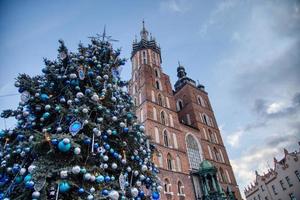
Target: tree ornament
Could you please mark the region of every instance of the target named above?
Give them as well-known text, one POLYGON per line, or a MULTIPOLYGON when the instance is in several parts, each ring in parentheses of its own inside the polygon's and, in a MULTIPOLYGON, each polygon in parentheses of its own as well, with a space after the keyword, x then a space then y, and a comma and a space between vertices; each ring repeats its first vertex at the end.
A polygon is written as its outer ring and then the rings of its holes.
POLYGON ((91 174, 90 173, 86 173, 85 175, 84 173, 84 180, 88 181, 89 180, 91 179, 91 174))
POLYGON ((159 200, 160 195, 159 194, 157 191, 153 191, 155 192, 152 192, 152 196, 153 200, 159 200))
POLYGON ((66 192, 70 190, 70 186, 68 182, 64 181, 62 182, 60 182, 59 187, 59 192, 65 193, 66 192))
POLYGON ((34 191, 32 194, 32 198, 37 199, 40 197, 40 192, 38 191, 34 191))
POLYGON ((32 171, 37 167, 34 165, 30 165, 28 168, 28 172, 30 173, 34 172, 32 171))
POLYGON ((77 146, 74 150, 74 154, 77 155, 79 155, 81 153, 81 149, 78 147, 77 146))
POLYGON ((72 136, 74 136, 81 130, 82 126, 82 124, 78 121, 76 121, 72 123, 69 127, 69 132, 70 132, 72 136))
POLYGON ((41 94, 40 97, 40 99, 44 102, 49 100, 49 96, 46 94, 41 94))
POLYGON ((90 194, 89 196, 88 194, 87 200, 93 200, 94 198, 94 196, 90 194))
POLYGON ((116 163, 112 163, 112 169, 117 169, 117 167, 118 167, 116 163))
POLYGON ((79 174, 81 169, 79 166, 74 166, 72 169, 72 173, 75 174, 79 174))
POLYGON ((21 96, 21 100, 26 103, 30 100, 30 93, 27 91, 23 91, 25 92, 22 92, 21 96))
POLYGON ((64 170, 60 172, 60 177, 64 179, 68 177, 68 171, 66 170, 64 170))
POLYGON ((110 199, 114 200, 118 200, 119 198, 119 193, 115 190, 111 190, 113 191, 110 191, 108 195, 110 199))
POLYGON ((104 176, 100 175, 96 177, 96 182, 98 183, 102 183, 104 180, 104 176))
POLYGON ((70 140, 67 138, 65 138, 59 142, 58 145, 58 149, 62 152, 66 152, 70 150, 71 146, 70 140))
POLYGON ((139 193, 138 189, 136 188, 132 188, 131 190, 131 194, 133 197, 137 197, 139 193))

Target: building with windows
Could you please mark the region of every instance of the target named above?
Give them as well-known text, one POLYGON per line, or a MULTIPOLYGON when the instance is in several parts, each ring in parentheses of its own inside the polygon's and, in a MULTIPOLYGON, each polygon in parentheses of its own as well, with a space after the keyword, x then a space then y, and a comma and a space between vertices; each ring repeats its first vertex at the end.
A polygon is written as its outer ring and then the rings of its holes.
POLYGON ((293 152, 289 152, 284 148, 284 158, 279 161, 274 157, 274 169, 269 169, 268 172, 260 176, 256 170, 256 181, 246 188, 244 192, 247 200, 299 200, 300 198, 300 154, 300 150, 293 152))
MULTIPOLYGON (((228 157, 207 93, 203 85, 197 85, 195 81, 188 77, 183 66, 179 64, 177 71, 178 79, 175 84, 174 91, 171 85, 169 76, 163 72, 161 54, 161 50, 152 36, 150 38, 143 22, 143 27, 141 33, 141 39, 133 41, 133 47, 131 56, 132 66, 132 77, 129 84, 129 93, 131 94, 136 106, 136 114, 140 122, 144 124, 147 133, 151 138, 158 151, 153 159, 160 170, 160 177, 163 188, 161 195, 161 200, 182 200, 205 199, 203 188, 203 182, 199 173, 200 163, 205 160, 212 164, 216 169, 215 180, 220 186, 218 189, 226 195, 226 191, 232 191, 236 199, 241 199, 239 189, 231 166, 228 157)), ((217 187, 207 187, 207 194, 212 194, 216 192, 217 187)))

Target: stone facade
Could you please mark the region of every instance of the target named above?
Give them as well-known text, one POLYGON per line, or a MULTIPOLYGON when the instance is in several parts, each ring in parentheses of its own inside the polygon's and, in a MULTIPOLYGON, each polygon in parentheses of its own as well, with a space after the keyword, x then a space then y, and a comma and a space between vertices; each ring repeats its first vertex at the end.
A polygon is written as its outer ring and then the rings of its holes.
POLYGON ((132 64, 132 77, 129 84, 129 91, 135 101, 136 107, 136 114, 138 118, 144 125, 147 133, 151 138, 152 143, 156 146, 158 150, 157 154, 153 158, 160 170, 159 176, 163 187, 161 194, 161 200, 185 200, 201 199, 200 179, 195 173, 199 168, 199 163, 205 159, 209 161, 216 167, 218 180, 224 191, 229 188, 234 192, 236 199, 241 199, 240 193, 227 154, 207 93, 202 85, 196 85, 195 81, 187 77, 183 66, 179 65, 177 69, 179 78, 175 85, 175 90, 172 89, 169 76, 164 73, 161 64, 162 62, 160 48, 152 37, 149 38, 148 32, 143 25, 140 41, 134 40, 131 58, 132 64))
POLYGON ((274 157, 274 169, 269 169, 267 173, 260 175, 256 171, 256 181, 246 188, 244 192, 247 200, 293 200, 300 199, 300 155, 300 151, 290 152, 290 153, 284 148, 284 158, 279 161, 274 157))

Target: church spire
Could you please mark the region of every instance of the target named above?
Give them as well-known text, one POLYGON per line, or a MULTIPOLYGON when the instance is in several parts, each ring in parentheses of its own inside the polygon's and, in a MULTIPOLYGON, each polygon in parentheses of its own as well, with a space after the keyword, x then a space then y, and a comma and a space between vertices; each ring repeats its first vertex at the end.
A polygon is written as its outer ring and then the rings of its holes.
POLYGON ((186 78, 187 73, 185 72, 185 68, 181 65, 179 61, 178 62, 177 73, 177 77, 180 79, 184 78, 185 76, 186 78))
POLYGON ((140 31, 141 38, 142 40, 146 40, 147 41, 148 40, 148 36, 149 34, 145 27, 145 23, 143 19, 142 23, 143 25, 141 32, 140 31))

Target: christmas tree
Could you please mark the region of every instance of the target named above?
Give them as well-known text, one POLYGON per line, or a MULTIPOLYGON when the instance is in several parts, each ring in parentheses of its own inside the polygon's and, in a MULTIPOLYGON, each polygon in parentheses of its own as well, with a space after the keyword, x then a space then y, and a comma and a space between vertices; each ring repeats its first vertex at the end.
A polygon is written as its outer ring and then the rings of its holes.
POLYGON ((127 82, 121 80, 119 70, 126 60, 120 58, 120 49, 114 50, 110 40, 103 33, 103 37, 92 37, 90 45, 79 44, 78 52, 69 52, 63 41, 59 40, 58 58, 53 61, 44 58, 45 67, 42 69, 43 75, 32 77, 21 73, 16 80, 15 85, 21 94, 21 100, 16 110, 4 110, 0 116, 4 118, 15 117, 17 124, 14 129, 0 130, 0 156, 1 160, 0 175, 0 199, 10 200, 29 199, 49 199, 53 200, 62 199, 114 199, 159 199, 157 174, 158 170, 152 162, 152 156, 155 150, 144 133, 144 127, 138 123, 134 111, 134 105, 133 101, 126 91, 127 82))

